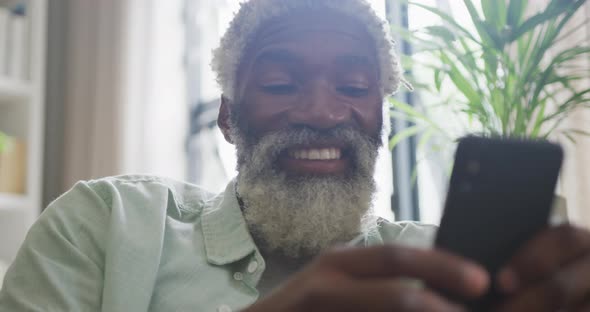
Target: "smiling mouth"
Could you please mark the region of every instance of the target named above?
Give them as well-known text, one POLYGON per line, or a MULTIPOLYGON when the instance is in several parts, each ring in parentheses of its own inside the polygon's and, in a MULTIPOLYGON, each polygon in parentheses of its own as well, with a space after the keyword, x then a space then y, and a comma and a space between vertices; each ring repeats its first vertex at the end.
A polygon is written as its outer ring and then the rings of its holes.
POLYGON ((347 171, 350 165, 350 158, 347 151, 341 147, 333 146, 309 147, 300 146, 287 149, 279 161, 282 167, 292 174, 332 175, 335 174, 341 174, 347 171))
POLYGON ((342 155, 342 149, 334 147, 328 148, 306 148, 292 149, 288 151, 288 155, 292 158, 299 160, 339 160, 342 155))

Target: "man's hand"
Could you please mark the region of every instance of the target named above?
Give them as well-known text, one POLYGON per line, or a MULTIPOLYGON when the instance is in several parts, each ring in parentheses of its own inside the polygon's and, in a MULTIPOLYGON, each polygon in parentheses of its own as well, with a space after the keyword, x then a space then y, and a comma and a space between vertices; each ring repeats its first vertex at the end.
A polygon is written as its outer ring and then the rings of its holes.
POLYGON ((463 308, 422 287, 417 287, 416 283, 411 282, 407 278, 416 278, 439 289, 465 297, 474 298, 484 293, 488 286, 488 276, 484 269, 472 263, 441 251, 431 250, 421 250, 390 246, 377 246, 366 248, 350 248, 333 250, 319 257, 307 267, 289 280, 281 287, 249 308, 244 312, 267 311, 389 311, 462 311, 463 308))
POLYGON ((501 271, 498 277, 498 282, 501 290, 510 295, 509 299, 500 307, 499 311, 533 311, 537 312, 550 311, 590 311, 590 232, 567 225, 545 230, 524 247, 513 259, 505 269, 501 271))

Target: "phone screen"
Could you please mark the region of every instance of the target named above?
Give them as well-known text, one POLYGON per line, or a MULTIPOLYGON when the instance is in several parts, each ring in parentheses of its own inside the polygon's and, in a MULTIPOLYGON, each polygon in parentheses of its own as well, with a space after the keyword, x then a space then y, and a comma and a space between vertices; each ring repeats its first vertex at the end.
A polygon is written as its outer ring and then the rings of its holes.
MULTIPOLYGON (((435 243, 437 247, 471 259, 481 264, 494 276, 510 259, 518 249, 538 232, 547 226, 563 155, 561 147, 548 142, 467 137, 461 140, 458 146, 443 215, 435 243)), ((483 311, 502 298, 492 283, 492 289, 485 297, 468 304, 472 310, 483 311)))

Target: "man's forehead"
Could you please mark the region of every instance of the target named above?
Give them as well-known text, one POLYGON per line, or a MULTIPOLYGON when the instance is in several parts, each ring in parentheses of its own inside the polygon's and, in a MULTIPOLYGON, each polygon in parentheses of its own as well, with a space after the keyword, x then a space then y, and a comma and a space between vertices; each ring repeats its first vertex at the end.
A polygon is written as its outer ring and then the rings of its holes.
POLYGON ((375 66, 377 62, 375 44, 362 25, 357 21, 347 16, 334 12, 323 12, 295 12, 286 17, 269 21, 257 35, 248 48, 247 56, 244 61, 250 60, 256 63, 266 62, 297 63, 303 63, 303 56, 299 52, 303 50, 309 51, 305 45, 314 44, 314 54, 320 54, 326 52, 331 55, 330 62, 341 66, 375 66), (330 45, 336 41, 338 44, 330 45))
MULTIPOLYGON (((297 30, 301 32, 312 33, 316 30, 330 31, 358 39, 356 46, 364 47, 367 51, 371 51, 369 60, 374 59, 378 77, 379 87, 383 94, 390 94, 398 89, 401 74, 396 55, 386 22, 375 14, 366 0, 247 0, 240 8, 223 37, 220 46, 214 52, 212 67, 217 74, 217 79, 221 86, 223 95, 230 99, 235 96, 239 83, 239 77, 251 63, 256 54, 251 47, 255 44, 262 46, 267 46, 271 44, 261 44, 263 38, 270 38, 279 34, 278 38, 290 31, 297 30), (323 28, 317 28, 320 24, 323 28)), ((328 46, 328 43, 313 43, 312 47, 328 46)))
POLYGON ((345 36, 358 41, 363 44, 374 46, 375 44, 368 33, 365 26, 355 19, 338 12, 330 11, 318 11, 298 10, 280 18, 272 19, 265 23, 253 40, 252 45, 262 45, 266 43, 278 42, 307 34, 320 33, 332 33, 336 35, 345 36))
MULTIPOLYGON (((261 51, 255 56, 254 61, 255 64, 261 64, 266 62, 298 65, 306 62, 301 55, 290 49, 273 47, 274 48, 268 48, 261 51)), ((365 53, 353 51, 345 51, 334 55, 329 61, 334 65, 345 67, 370 67, 374 66, 376 61, 375 58, 365 54, 365 53)))

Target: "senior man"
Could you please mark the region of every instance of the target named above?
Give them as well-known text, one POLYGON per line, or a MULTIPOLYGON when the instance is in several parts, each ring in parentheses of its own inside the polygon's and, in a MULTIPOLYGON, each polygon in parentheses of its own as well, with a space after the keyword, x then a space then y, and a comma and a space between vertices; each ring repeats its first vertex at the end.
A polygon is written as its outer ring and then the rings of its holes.
POLYGON ((480 266, 444 252, 427 248, 435 228, 414 223, 391 223, 375 218, 370 206, 375 187, 372 177, 382 129, 384 97, 398 89, 400 75, 386 26, 363 0, 252 0, 243 4, 215 53, 214 64, 223 93, 218 123, 227 140, 237 147, 239 175, 216 197, 192 185, 149 176, 125 176, 82 182, 51 204, 33 226, 7 275, 0 297, 0 311, 254 311, 459 311, 464 308, 428 288, 407 282, 408 277, 461 297, 474 298, 484 293, 492 279, 498 279, 501 288, 509 297, 497 307, 504 311, 590 311, 590 234, 570 226, 548 229, 529 242, 498 276, 488 276, 480 266))

